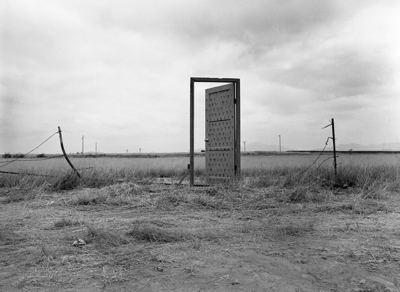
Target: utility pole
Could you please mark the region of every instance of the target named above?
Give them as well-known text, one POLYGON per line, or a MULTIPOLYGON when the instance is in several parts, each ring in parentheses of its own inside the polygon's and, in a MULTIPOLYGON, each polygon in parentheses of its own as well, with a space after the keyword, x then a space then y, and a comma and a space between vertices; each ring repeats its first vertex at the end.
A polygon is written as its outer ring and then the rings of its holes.
POLYGON ((243 141, 244 145, 244 152, 246 152, 246 141, 243 141))
POLYGON ((97 142, 95 142, 95 154, 97 157, 97 142))
POLYGON ((281 154, 281 135, 279 135, 279 148, 281 154))
POLYGON ((82 136, 82 155, 84 155, 84 136, 82 136))

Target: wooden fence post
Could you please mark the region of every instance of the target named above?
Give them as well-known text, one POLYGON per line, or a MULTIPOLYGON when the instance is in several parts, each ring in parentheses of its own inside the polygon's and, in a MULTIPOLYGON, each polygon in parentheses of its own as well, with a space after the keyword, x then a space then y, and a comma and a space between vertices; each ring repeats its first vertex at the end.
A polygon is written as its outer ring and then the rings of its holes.
POLYGON ((334 160, 334 167, 335 179, 337 176, 337 168, 336 153, 336 149, 335 132, 334 124, 334 120, 333 117, 331 121, 332 129, 332 136, 333 144, 334 160))
POLYGON ((68 163, 77 175, 80 179, 81 178, 80 174, 78 172, 74 167, 70 161, 65 151, 63 144, 62 136, 61 132, 61 128, 58 126, 60 141, 62 151, 64 156, 68 163))

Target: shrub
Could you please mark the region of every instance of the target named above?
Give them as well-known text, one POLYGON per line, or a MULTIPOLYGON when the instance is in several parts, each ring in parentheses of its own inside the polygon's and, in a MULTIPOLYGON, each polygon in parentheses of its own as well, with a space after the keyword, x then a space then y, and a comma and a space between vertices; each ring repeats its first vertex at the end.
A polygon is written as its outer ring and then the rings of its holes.
POLYGON ((10 158, 13 156, 9 153, 4 153, 2 157, 5 158, 10 158))

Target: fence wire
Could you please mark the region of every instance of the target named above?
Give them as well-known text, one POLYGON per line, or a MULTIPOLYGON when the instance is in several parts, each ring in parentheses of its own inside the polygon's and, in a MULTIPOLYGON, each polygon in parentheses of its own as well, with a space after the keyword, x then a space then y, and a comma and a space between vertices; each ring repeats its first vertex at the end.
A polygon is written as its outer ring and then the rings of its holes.
MULTIPOLYGON (((326 146, 327 147, 330 137, 328 137, 324 147, 321 152, 320 152, 318 156, 311 165, 301 172, 300 173, 299 175, 302 175, 303 174, 311 168, 318 160, 325 150, 326 146)), ((331 157, 330 157, 326 159, 316 168, 318 169, 323 163, 329 159, 333 158, 331 157)))
MULTIPOLYGON (((25 156, 31 153, 35 150, 37 149, 45 143, 51 138, 55 135, 59 133, 58 131, 57 131, 49 137, 36 147, 30 151, 25 154, 22 155, 22 157, 19 157, 15 159, 9 161, 3 162, 1 163, 3 163, 0 167, 3 167, 12 163, 19 160, 25 156)), ((46 158, 49 159, 55 158, 53 157, 51 158, 46 158)), ((32 161, 31 159, 30 161, 32 161)))

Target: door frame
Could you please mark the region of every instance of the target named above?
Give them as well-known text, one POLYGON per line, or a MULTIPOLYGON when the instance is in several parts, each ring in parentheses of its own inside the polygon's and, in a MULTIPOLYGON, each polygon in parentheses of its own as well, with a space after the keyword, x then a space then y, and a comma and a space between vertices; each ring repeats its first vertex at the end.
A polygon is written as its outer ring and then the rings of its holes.
POLYGON ((234 173, 237 178, 240 174, 240 143, 241 139, 240 122, 240 79, 236 78, 219 78, 197 77, 191 77, 190 80, 190 162, 189 166, 190 180, 190 186, 194 186, 194 91, 196 82, 223 83, 233 83, 235 90, 235 135, 234 140, 234 164, 235 166, 234 173))

